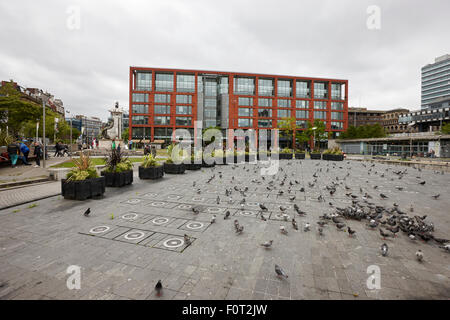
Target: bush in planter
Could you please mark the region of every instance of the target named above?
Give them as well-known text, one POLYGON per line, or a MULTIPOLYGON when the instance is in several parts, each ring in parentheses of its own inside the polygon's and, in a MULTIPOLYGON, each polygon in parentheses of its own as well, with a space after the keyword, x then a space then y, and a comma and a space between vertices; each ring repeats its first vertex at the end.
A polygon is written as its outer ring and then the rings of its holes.
POLYGON ((67 175, 67 179, 61 179, 61 186, 62 194, 65 199, 84 200, 92 197, 102 195, 105 191, 105 177, 98 177, 97 171, 92 164, 89 156, 81 151, 79 159, 74 159, 75 166, 67 175))
POLYGON ((176 157, 178 161, 179 160, 182 160, 182 156, 181 151, 183 150, 180 150, 180 154, 175 154, 177 153, 172 151, 175 146, 176 145, 172 144, 168 147, 168 150, 169 158, 165 161, 164 166, 164 171, 165 173, 174 174, 180 174, 184 173, 186 169, 184 164, 180 162, 181 163, 174 163, 172 156, 176 157))
POLYGON ((106 180, 106 186, 111 187, 120 187, 131 184, 133 181, 133 165, 130 160, 126 157, 124 155, 120 150, 116 149, 111 149, 111 152, 107 156, 105 160, 106 162, 106 169, 101 172, 101 176, 105 176, 106 180))
POLYGON ((317 150, 313 150, 310 154, 310 158, 314 160, 320 160, 322 157, 322 155, 319 150, 315 149, 317 150))
POLYGON ((323 159, 326 160, 339 161, 343 161, 343 152, 337 147, 336 147, 332 149, 327 149, 323 154, 323 159))
POLYGON ((292 159, 293 157, 293 153, 292 149, 286 148, 285 148, 281 150, 279 154, 279 159, 292 159))
POLYGON ((164 173, 164 169, 163 165, 158 164, 155 158, 151 155, 146 155, 148 156, 144 156, 143 162, 141 166, 139 166, 139 178, 142 179, 158 179, 163 177, 164 173))
POLYGON ((295 159, 305 159, 305 152, 304 150, 296 149, 295 152, 295 159))
POLYGON ((191 155, 190 160, 185 159, 183 162, 186 169, 189 170, 197 170, 201 169, 202 165, 200 162, 201 162, 201 156, 195 155, 191 155))

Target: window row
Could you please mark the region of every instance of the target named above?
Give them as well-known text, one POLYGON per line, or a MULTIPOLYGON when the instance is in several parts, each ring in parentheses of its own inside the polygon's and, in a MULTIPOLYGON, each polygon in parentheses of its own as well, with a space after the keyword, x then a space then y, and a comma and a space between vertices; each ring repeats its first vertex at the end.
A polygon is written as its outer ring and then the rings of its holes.
MULTIPOLYGON (((166 116, 154 116, 153 119, 153 124, 156 125, 170 125, 170 118, 172 117, 166 116)), ((180 126, 191 126, 192 124, 192 117, 175 117, 175 125, 180 126)), ((145 116, 132 116, 132 124, 139 125, 148 125, 149 123, 149 117, 145 116)))
MULTIPOLYGON (((149 107, 148 105, 140 104, 135 104, 133 105, 132 106, 132 113, 137 114, 148 114, 149 112, 149 107)), ((154 114, 170 114, 170 110, 171 106, 169 105, 154 105, 153 110, 154 114)), ((192 107, 190 106, 183 106, 185 105, 179 106, 177 104, 176 109, 176 114, 192 114, 192 107)))
MULTIPOLYGON (((133 93, 132 96, 132 101, 135 102, 149 102, 149 94, 143 93, 133 93)), ((169 94, 155 94, 154 97, 154 102, 159 103, 170 103, 171 99, 171 95, 169 94)), ((176 95, 176 103, 179 103, 192 104, 192 95, 176 95)))

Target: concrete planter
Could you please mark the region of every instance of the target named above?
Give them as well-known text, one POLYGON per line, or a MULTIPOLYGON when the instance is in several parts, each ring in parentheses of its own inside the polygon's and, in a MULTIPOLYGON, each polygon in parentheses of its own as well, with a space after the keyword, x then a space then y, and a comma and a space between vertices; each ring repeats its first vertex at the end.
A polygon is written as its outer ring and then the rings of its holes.
POLYGON ((106 183, 105 177, 101 177, 97 178, 89 179, 77 181, 67 181, 67 179, 61 179, 61 191, 62 195, 65 199, 78 200, 85 200, 93 197, 102 195, 105 191, 106 183))
POLYGON ((170 174, 182 174, 184 173, 186 169, 184 164, 182 163, 178 164, 172 163, 164 163, 164 172, 170 174))
POLYGON ((101 175, 105 177, 106 181, 106 186, 109 187, 122 187, 126 185, 132 184, 133 180, 133 170, 127 170, 129 171, 119 172, 107 172, 103 171, 102 170, 101 175))
POLYGON ((163 177, 164 173, 164 169, 163 165, 159 165, 159 166, 145 168, 141 166, 138 167, 139 173, 139 178, 144 180, 149 179, 158 179, 163 177))

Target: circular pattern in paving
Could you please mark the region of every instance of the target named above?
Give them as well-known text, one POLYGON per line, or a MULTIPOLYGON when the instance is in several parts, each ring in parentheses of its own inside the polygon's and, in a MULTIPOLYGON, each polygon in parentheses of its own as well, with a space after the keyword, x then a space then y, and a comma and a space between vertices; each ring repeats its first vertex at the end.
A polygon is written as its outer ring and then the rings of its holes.
POLYGON ((221 208, 217 208, 211 207, 213 208, 208 208, 207 211, 213 213, 217 213, 222 211, 222 210, 221 208))
POLYGON ((163 245, 166 247, 171 248, 175 248, 180 247, 184 245, 184 240, 180 238, 171 238, 164 241, 163 245))
POLYGON ((257 214, 255 212, 245 211, 240 211, 239 214, 245 216, 253 216, 257 214))
POLYGON ((163 202, 152 202, 151 205, 154 206, 163 206, 167 203, 163 202))
POLYGON ((139 199, 130 199, 125 202, 131 204, 136 204, 142 201, 139 199))
POLYGON ((140 231, 132 231, 124 235, 124 238, 128 240, 137 240, 144 237, 145 235, 145 233, 140 231))
POLYGON ((103 233, 109 230, 111 228, 107 226, 98 226, 93 228, 90 231, 90 233, 98 234, 99 233, 103 233))
POLYGON ((157 193, 146 193, 145 196, 152 197, 154 197, 158 195, 157 193))
POLYGON ((204 224, 200 222, 190 222, 186 224, 186 228, 195 230, 196 229, 200 229, 205 226, 204 225, 204 224))
POLYGON ((255 206, 259 206, 259 203, 255 202, 248 202, 247 205, 249 206, 253 206, 251 207, 255 206))
POLYGON ((152 220, 152 223, 159 225, 165 224, 165 223, 169 222, 169 219, 167 218, 158 217, 160 218, 156 218, 152 220))
MULTIPOLYGON (((283 214, 276 214, 275 216, 276 218, 284 220, 284 218, 283 214)), ((290 219, 290 215, 286 215, 288 220, 290 219)))
POLYGON ((126 214, 121 216, 122 219, 129 220, 133 220, 137 218, 138 216, 138 214, 136 213, 128 213, 126 214))
POLYGON ((192 207, 192 205, 182 204, 177 207, 180 209, 191 209, 192 207))
POLYGON ((177 200, 181 198, 181 196, 177 195, 171 195, 167 196, 167 198, 173 200, 177 200))
POLYGON ((194 197, 193 199, 192 197, 192 201, 198 202, 202 202, 206 199, 199 197, 194 197))

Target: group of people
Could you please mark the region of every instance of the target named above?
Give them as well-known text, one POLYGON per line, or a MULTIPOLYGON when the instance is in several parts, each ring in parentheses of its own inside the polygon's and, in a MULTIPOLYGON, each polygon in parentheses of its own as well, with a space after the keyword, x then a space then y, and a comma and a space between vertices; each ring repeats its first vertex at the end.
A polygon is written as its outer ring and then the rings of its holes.
MULTIPOLYGON (((28 157, 30 152, 30 148, 23 142, 27 141, 18 141, 8 144, 7 150, 12 167, 15 168, 18 160, 21 160, 24 165, 31 165, 28 160, 28 157)), ((42 148, 39 142, 34 142, 34 153, 36 161, 36 165, 33 167, 40 167, 40 158, 42 155, 42 148)))

